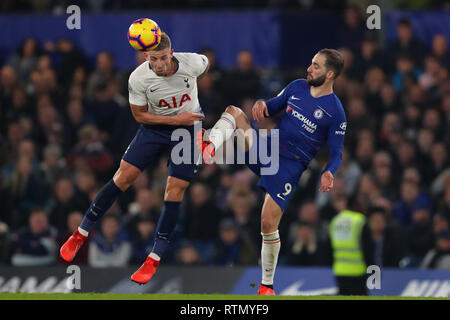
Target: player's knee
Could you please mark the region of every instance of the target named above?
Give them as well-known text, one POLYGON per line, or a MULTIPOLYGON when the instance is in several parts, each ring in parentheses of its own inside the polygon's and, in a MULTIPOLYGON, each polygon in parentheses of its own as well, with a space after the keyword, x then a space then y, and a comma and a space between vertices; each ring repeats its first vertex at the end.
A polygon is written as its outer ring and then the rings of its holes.
POLYGON ((167 184, 164 199, 166 201, 180 201, 183 199, 184 193, 187 188, 189 184, 187 181, 171 181, 171 179, 170 178, 167 184))
POLYGON ((242 113, 242 110, 239 108, 232 105, 230 105, 225 109, 225 113, 226 112, 230 114, 235 118, 239 117, 242 113))
POLYGON ((262 233, 270 233, 277 229, 274 219, 273 219, 270 217, 262 217, 261 222, 261 229, 262 233))
POLYGON ((137 176, 136 175, 126 171, 119 169, 116 173, 113 178, 113 180, 117 187, 123 191, 127 190, 133 183, 135 180, 137 176))

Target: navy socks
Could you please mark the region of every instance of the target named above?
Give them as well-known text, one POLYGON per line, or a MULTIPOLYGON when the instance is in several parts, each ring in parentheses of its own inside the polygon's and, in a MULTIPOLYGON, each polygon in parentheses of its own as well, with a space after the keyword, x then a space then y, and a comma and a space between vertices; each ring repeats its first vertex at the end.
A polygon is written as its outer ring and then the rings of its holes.
POLYGON ((88 232, 105 213, 112 205, 122 191, 118 188, 112 179, 108 183, 104 185, 89 208, 86 212, 81 224, 80 228, 88 232))
POLYGON ((164 208, 158 222, 156 229, 155 241, 152 252, 160 257, 161 257, 164 252, 168 246, 171 235, 176 226, 177 222, 180 212, 180 206, 181 202, 164 201, 164 208))

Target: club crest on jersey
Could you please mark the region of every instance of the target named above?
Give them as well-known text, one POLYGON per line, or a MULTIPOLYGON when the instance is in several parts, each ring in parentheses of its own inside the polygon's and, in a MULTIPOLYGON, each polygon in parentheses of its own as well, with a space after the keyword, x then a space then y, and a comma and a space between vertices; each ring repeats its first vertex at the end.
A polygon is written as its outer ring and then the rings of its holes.
POLYGON ((186 83, 186 87, 189 88, 190 86, 188 82, 190 80, 187 78, 185 78, 184 81, 186 83))
POLYGON ((321 119, 323 116, 323 111, 321 109, 317 109, 313 112, 315 113, 313 114, 316 119, 321 119))

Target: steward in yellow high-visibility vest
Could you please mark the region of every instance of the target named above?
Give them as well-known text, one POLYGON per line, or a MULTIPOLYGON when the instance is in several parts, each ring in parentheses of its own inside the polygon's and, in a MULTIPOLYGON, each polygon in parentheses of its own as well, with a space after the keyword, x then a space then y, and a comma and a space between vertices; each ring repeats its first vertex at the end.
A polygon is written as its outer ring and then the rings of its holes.
POLYGON ((346 295, 367 295, 366 276, 367 266, 373 264, 373 256, 371 235, 364 214, 355 211, 347 210, 343 210, 336 215, 332 220, 330 224, 330 240, 332 248, 333 266, 333 270, 339 290, 339 294, 346 295))

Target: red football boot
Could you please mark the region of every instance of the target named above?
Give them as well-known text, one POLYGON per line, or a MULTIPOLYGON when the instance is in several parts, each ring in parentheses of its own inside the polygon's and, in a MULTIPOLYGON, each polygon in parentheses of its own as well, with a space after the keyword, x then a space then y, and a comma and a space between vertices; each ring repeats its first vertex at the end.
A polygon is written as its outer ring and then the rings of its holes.
POLYGON ((77 229, 62 246, 60 249, 60 254, 61 258, 68 262, 71 262, 80 248, 83 244, 87 237, 79 233, 78 229, 77 229))
POLYGON ((276 295, 273 289, 267 287, 263 285, 260 285, 258 290, 257 295, 276 295))
POLYGON ((203 159, 206 164, 213 164, 214 162, 215 150, 214 146, 209 139, 205 140, 205 136, 206 130, 202 128, 197 134, 196 138, 196 142, 197 148, 201 151, 203 159))
POLYGON ((131 280, 139 284, 144 284, 150 281, 156 270, 160 262, 148 256, 146 260, 138 270, 131 276, 131 280))

